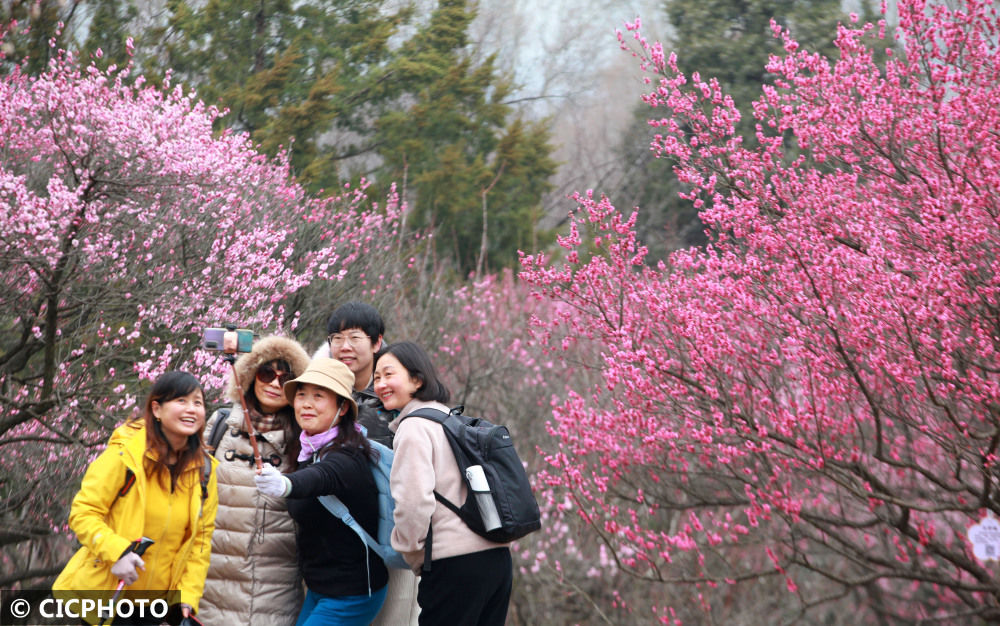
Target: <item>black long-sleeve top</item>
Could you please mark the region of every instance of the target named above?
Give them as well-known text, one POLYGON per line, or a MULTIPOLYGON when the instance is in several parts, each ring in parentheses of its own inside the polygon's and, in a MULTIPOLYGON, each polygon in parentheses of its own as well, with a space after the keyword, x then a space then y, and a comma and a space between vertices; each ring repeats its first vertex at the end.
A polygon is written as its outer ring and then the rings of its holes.
POLYGON ((317 496, 334 494, 348 507, 351 514, 371 536, 377 536, 378 518, 377 488, 367 459, 361 450, 354 448, 335 448, 317 462, 301 464, 299 470, 288 475, 292 488, 287 500, 288 511, 295 521, 299 566, 304 580, 310 590, 331 597, 365 595, 369 593, 369 574, 371 591, 376 591, 388 583, 388 571, 376 552, 368 550, 366 567, 366 546, 356 533, 329 512, 318 500, 317 496))

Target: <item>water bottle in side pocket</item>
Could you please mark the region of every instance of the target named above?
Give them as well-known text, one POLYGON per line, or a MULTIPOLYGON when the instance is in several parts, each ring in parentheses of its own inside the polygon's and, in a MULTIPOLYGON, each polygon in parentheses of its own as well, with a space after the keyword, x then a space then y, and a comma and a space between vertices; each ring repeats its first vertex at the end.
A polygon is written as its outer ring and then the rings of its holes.
POLYGON ((491 531, 501 527, 499 516, 482 466, 473 464, 466 469, 466 476, 469 485, 475 495, 478 508, 486 531, 491 531))

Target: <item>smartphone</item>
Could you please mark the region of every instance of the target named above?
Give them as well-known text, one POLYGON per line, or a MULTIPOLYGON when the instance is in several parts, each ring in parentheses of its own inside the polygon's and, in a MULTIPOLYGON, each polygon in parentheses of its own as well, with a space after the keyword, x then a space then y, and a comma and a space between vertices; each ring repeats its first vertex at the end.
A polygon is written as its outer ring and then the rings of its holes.
POLYGON ((238 353, 249 353, 252 349, 253 331, 249 329, 207 328, 203 334, 202 348, 221 351, 231 354, 238 353))

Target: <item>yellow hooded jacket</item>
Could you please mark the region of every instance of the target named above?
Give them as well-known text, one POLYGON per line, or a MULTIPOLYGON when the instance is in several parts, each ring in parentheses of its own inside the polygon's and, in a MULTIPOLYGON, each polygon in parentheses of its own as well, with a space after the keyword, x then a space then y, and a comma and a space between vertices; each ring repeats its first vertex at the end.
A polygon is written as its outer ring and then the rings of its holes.
MULTIPOLYGON (((82 546, 71 559, 53 584, 53 591, 96 590, 114 589, 118 582, 109 569, 123 554, 131 542, 143 536, 146 511, 170 506, 170 493, 156 477, 147 477, 142 463, 146 451, 146 431, 142 422, 130 422, 115 429, 106 448, 89 466, 71 508, 69 524, 82 546), (127 467, 135 474, 135 483, 126 495, 115 499, 125 480, 127 467)), ((187 498, 189 522, 179 545, 155 545, 158 553, 173 557, 158 561, 171 563, 169 575, 165 572, 145 572, 155 586, 144 588, 180 591, 180 602, 188 604, 197 612, 210 560, 211 541, 218 502, 215 471, 216 459, 206 456, 213 468, 207 487, 207 498, 202 499, 201 478, 202 468, 188 468, 175 489, 175 503, 178 494, 187 498), (199 472, 193 481, 187 472, 199 472), (160 586, 164 581, 170 585, 165 588, 160 586)))

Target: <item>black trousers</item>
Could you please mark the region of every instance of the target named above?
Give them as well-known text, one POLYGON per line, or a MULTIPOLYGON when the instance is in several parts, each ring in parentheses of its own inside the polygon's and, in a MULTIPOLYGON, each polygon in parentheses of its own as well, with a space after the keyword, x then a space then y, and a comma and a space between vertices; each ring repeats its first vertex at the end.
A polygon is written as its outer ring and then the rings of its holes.
POLYGON ((509 549, 505 547, 432 561, 431 570, 422 572, 418 588, 419 622, 420 626, 501 626, 505 624, 512 587, 512 561, 509 549))

